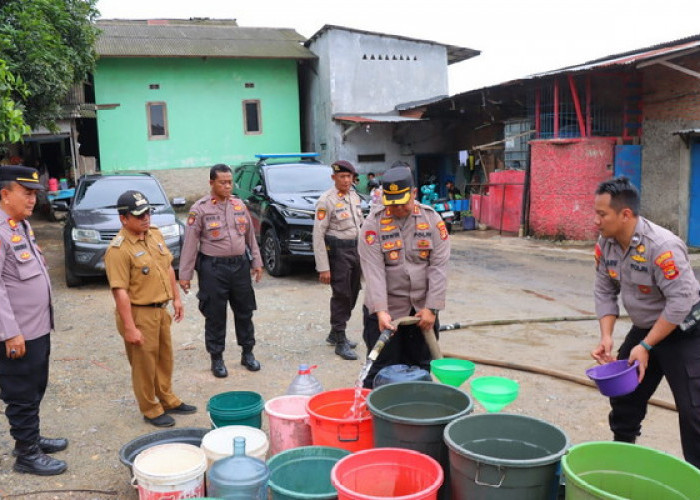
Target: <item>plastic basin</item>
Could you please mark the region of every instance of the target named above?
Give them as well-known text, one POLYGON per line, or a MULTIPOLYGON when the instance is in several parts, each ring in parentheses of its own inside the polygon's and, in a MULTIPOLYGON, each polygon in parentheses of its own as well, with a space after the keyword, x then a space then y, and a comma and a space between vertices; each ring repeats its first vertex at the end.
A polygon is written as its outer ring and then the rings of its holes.
POLYGON ((189 444, 200 447, 203 437, 211 430, 206 428, 178 428, 158 431, 142 435, 123 445, 119 452, 119 457, 121 462, 128 467, 131 475, 134 460, 139 453, 154 446, 169 443, 180 443, 189 444))
POLYGON ((596 383, 600 392, 604 395, 610 397, 616 397, 625 395, 634 391, 639 383, 637 370, 639 362, 635 361, 633 365, 629 365, 628 360, 624 359, 611 362, 603 365, 599 365, 586 370, 586 375, 596 383))
POLYGON ((519 390, 519 385, 516 381, 503 377, 490 376, 474 378, 470 383, 472 395, 488 412, 498 412, 517 398, 519 390))
POLYGON ((432 360, 430 363, 431 373, 441 382, 447 385, 457 387, 464 383, 468 378, 472 376, 475 370, 475 364, 467 360, 448 358, 432 360))

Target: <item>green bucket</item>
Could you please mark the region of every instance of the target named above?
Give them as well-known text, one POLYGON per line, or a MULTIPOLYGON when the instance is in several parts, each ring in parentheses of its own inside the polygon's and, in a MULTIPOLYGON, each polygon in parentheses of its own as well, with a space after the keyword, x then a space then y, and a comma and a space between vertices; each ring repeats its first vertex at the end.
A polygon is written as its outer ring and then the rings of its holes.
POLYGON ((255 392, 249 391, 230 391, 213 396, 207 403, 207 408, 212 424, 212 429, 225 426, 234 425, 246 425, 252 427, 261 428, 262 420, 262 411, 264 407, 264 401, 261 395, 255 392))
POLYGON ((700 470, 690 464, 670 455, 653 449, 627 443, 615 442, 589 442, 573 446, 562 460, 562 467, 566 480, 566 500, 618 499, 679 500, 697 500, 700 496, 700 470))
POLYGON ((555 426, 539 419, 520 415, 491 413, 463 417, 448 424, 444 432, 444 438, 449 450, 452 499, 503 500, 542 500, 556 498, 559 482, 559 470, 560 460, 569 446, 569 440, 565 433, 555 426))
POLYGON ((313 500, 329 500, 337 498, 337 492, 331 482, 331 470, 340 459, 350 454, 351 452, 340 448, 321 446, 305 446, 282 451, 266 461, 270 471, 269 485, 273 500, 296 500, 300 499, 313 500))

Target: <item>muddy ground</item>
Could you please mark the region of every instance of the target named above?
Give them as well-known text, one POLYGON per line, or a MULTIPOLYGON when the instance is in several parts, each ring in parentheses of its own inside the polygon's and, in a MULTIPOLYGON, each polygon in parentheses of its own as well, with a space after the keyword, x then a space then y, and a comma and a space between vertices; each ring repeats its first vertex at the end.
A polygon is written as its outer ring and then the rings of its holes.
MULTIPOLYGON (((67 460, 69 469, 61 476, 46 478, 12 473, 11 441, 5 418, 0 419, 0 495, 4 498, 48 499, 79 498, 137 498, 127 468, 119 462, 118 451, 125 442, 156 429, 143 421, 131 391, 128 365, 120 338, 115 330, 112 299, 105 280, 96 280, 77 289, 64 287, 61 224, 36 220, 32 223, 48 258, 55 295, 56 330, 52 337, 53 346, 50 383, 41 410, 43 435, 69 437, 70 449, 55 456, 67 460)), ((208 357, 203 344, 203 320, 198 311, 194 292, 184 298, 186 318, 172 330, 176 361, 174 388, 183 401, 199 406, 198 414, 176 417, 177 426, 209 427, 205 406, 210 396, 230 390, 251 390, 259 393, 267 400, 284 393, 300 362, 319 365, 315 373, 326 389, 351 387, 361 367, 361 361, 342 361, 324 341, 327 332, 329 288, 319 284, 312 266, 298 266, 293 275, 285 278, 265 277, 256 287, 258 307, 255 317, 257 345, 255 352, 263 367, 259 373, 248 372, 239 364, 240 354, 233 335, 229 335, 225 356, 230 376, 217 380, 210 374, 208 357)), ((593 313, 591 248, 547 243, 499 236, 496 232, 455 232, 454 236, 447 309, 440 314, 442 324, 508 319, 579 317, 593 313)), ((598 340, 597 324, 593 321, 561 321, 477 327, 444 332, 440 342, 443 352, 523 364, 564 372, 583 378, 585 369, 594 365, 588 354, 598 340)), ((476 375, 502 375, 516 379, 521 385, 520 397, 505 411, 543 419, 564 429, 572 443, 610 439, 607 423, 608 402, 595 389, 545 376, 478 364, 476 375)), ((651 407, 639 443, 680 456, 677 416, 673 411, 651 407)), ((349 325, 349 336, 359 341, 361 329, 360 304, 349 325)), ((656 392, 658 397, 672 402, 667 386, 656 392)), ((629 324, 619 322, 616 338, 619 342, 629 324)), ((477 402, 474 413, 485 412, 477 402)), ((366 353, 364 347, 359 348, 361 359, 366 353)))

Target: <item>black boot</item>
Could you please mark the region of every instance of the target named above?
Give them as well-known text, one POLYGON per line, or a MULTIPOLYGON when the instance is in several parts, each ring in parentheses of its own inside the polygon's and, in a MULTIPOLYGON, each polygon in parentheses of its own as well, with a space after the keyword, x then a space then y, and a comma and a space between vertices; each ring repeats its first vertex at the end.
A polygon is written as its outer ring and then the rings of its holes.
POLYGON ((241 364, 246 367, 250 371, 256 371, 260 370, 261 366, 259 362, 255 358, 252 351, 252 347, 247 348, 243 348, 241 360, 241 364))
POLYGON ((228 376, 228 373, 223 360, 221 352, 217 354, 211 354, 211 370, 214 376, 218 378, 224 378, 228 376))
POLYGON ((17 456, 13 469, 17 472, 46 476, 57 475, 63 473, 67 468, 66 462, 54 458, 43 453, 37 442, 31 442, 17 441, 15 447, 15 452, 17 456))
MULTIPOLYGON (((50 454, 58 452, 65 450, 68 446, 68 440, 64 438, 57 438, 53 439, 40 436, 37 442, 40 449, 43 453, 50 454)), ((17 447, 12 452, 13 456, 18 456, 17 447)))
POLYGON ((341 333, 345 339, 347 344, 351 349, 355 349, 357 347, 357 343, 351 340, 346 337, 344 332, 338 332, 331 330, 326 339, 327 344, 336 345, 337 343, 338 334, 341 333))
POLYGON ((345 336, 345 332, 336 332, 336 339, 335 354, 346 360, 357 360, 357 355, 349 344, 345 336))

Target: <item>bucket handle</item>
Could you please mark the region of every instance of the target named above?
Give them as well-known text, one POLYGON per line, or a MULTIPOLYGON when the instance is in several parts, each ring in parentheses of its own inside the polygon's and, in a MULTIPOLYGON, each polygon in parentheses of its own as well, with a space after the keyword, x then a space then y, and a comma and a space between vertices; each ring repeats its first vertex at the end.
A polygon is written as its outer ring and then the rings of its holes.
POLYGON ((500 465, 496 466, 499 472, 500 478, 498 484, 494 484, 482 482, 479 479, 480 472, 482 463, 477 462, 477 467, 476 474, 474 480, 475 483, 481 486, 485 486, 495 488, 500 488, 505 480, 506 473, 505 469, 501 469, 500 465))
POLYGON ((337 438, 339 442, 354 442, 359 440, 359 424, 339 424, 337 430, 337 438), (345 438, 341 437, 341 430, 343 426, 354 426, 355 430, 355 437, 353 438, 345 438))
POLYGON ((135 489, 138 489, 137 483, 137 479, 136 476, 133 476, 130 481, 131 486, 135 489))
POLYGON ((212 429, 217 429, 218 427, 213 420, 210 413, 208 413, 209 420, 212 425, 212 429))

